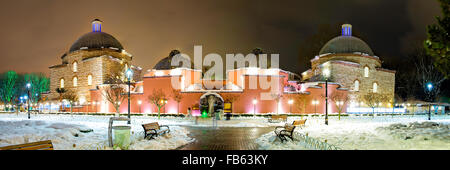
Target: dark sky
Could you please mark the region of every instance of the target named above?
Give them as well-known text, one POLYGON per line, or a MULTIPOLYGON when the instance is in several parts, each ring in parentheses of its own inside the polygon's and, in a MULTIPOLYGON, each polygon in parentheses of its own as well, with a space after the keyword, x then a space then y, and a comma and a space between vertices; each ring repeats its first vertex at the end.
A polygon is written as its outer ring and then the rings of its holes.
POLYGON ((436 0, 304 0, 291 1, 237 0, 166 0, 162 1, 138 0, 1 0, 0 9, 0 46, 1 52, 0 71, 13 70, 20 72, 49 72, 49 66, 61 63, 60 57, 82 35, 91 31, 90 21, 96 18, 103 20, 103 31, 115 36, 129 53, 134 55, 133 63, 146 69, 151 68, 159 60, 167 56, 172 49, 177 49, 193 57, 193 45, 203 45, 203 55, 214 52, 223 56, 227 53, 249 53, 254 47, 261 47, 268 53, 280 53, 280 68, 299 73, 298 52, 300 42, 308 36, 314 34, 319 24, 346 22, 352 24, 354 30, 358 30, 378 56, 400 58, 406 54, 412 45, 425 39, 426 25, 436 22, 434 16, 440 15, 440 7, 436 0))

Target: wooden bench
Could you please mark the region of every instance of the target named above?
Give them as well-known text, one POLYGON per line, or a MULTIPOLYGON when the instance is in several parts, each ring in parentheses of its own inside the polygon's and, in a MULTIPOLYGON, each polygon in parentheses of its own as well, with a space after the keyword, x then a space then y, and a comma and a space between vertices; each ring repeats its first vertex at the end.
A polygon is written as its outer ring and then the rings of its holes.
POLYGON ((287 141, 286 137, 289 137, 292 141, 293 139, 293 133, 296 127, 296 126, 289 124, 284 125, 286 126, 280 126, 276 127, 274 131, 276 135, 281 141, 281 142, 286 141, 287 141))
POLYGON ((155 135, 157 138, 157 136, 170 132, 170 130, 169 126, 165 125, 159 125, 158 122, 152 122, 154 123, 142 124, 142 125, 144 129, 144 139, 148 137, 151 137, 148 139, 154 139, 155 135), (161 127, 166 127, 163 129, 161 129, 161 127))
POLYGON ((287 121, 287 115, 271 115, 271 117, 267 120, 271 123, 277 123, 282 121, 285 122, 287 121))
POLYGON ((47 141, 43 141, 28 143, 16 145, 12 145, 3 147, 0 147, 0 150, 53 150, 53 146, 51 140, 45 140, 47 141))
POLYGON ((304 120, 295 120, 292 124, 292 125, 300 127, 304 127, 305 125, 306 119, 302 119, 304 120))

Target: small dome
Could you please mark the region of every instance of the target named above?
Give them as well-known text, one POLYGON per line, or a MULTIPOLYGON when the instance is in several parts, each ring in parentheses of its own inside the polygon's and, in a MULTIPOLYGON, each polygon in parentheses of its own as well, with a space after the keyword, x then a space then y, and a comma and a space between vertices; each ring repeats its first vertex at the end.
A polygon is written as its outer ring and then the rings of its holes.
MULTIPOLYGON (((176 66, 172 66, 172 60, 175 55, 179 54, 181 53, 177 50, 172 50, 169 55, 169 56, 164 58, 157 63, 153 68, 153 69, 160 70, 168 70, 177 68, 180 68, 176 66)), ((191 63, 191 69, 193 66, 193 64, 190 59, 186 58, 183 58, 184 61, 191 63)), ((181 61, 180 64, 182 64, 181 61)))
POLYGON ((351 53, 358 52, 365 53, 369 55, 374 56, 374 54, 369 46, 362 40, 356 37, 352 36, 339 36, 332 39, 325 44, 322 48, 319 53, 319 55, 330 53, 351 53))
POLYGON ((70 47, 70 51, 68 52, 73 52, 79 50, 81 49, 79 48, 87 47, 87 49, 95 49, 108 48, 113 47, 111 48, 116 48, 121 51, 123 47, 119 41, 111 35, 103 32, 91 32, 82 36, 70 47))

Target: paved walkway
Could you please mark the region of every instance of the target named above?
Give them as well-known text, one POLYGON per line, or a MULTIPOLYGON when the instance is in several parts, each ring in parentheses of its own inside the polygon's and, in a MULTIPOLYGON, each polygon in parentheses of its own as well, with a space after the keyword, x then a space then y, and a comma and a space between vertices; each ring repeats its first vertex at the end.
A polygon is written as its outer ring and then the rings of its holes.
POLYGON ((273 131, 274 127, 219 127, 215 129, 211 127, 186 127, 191 133, 188 135, 196 139, 195 142, 188 144, 177 149, 184 150, 257 150, 258 146, 255 142, 255 140, 262 135, 273 131))

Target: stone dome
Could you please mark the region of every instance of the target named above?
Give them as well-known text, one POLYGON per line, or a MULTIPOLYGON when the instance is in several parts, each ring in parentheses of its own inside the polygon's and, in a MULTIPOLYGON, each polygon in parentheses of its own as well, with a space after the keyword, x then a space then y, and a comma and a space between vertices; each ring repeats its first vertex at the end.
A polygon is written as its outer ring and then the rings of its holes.
POLYGON ((113 48, 117 48, 120 52, 123 48, 123 47, 119 41, 111 35, 103 32, 90 32, 82 36, 77 40, 75 42, 70 48, 69 52, 73 52, 79 50, 81 49, 79 48, 87 47, 87 49, 95 49, 108 48, 112 47, 113 48))
MULTIPOLYGON (((179 54, 181 53, 177 50, 172 50, 169 55, 169 56, 162 59, 153 67, 153 69, 160 70, 168 70, 176 68, 178 68, 180 67, 172 66, 172 60, 175 55, 179 54)), ((184 61, 191 63, 191 69, 193 66, 193 64, 190 59, 186 58, 183 58, 184 61)))
POLYGON ((322 48, 319 53, 319 55, 330 53, 351 53, 358 52, 365 53, 371 56, 374 56, 374 54, 370 47, 362 40, 356 37, 352 36, 339 36, 332 39, 325 44, 322 48))

